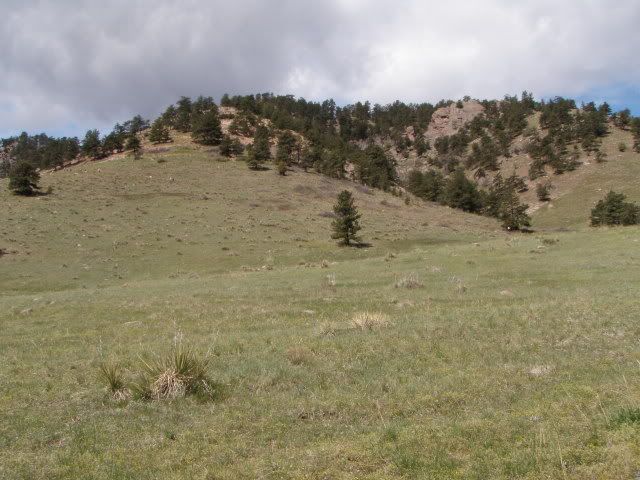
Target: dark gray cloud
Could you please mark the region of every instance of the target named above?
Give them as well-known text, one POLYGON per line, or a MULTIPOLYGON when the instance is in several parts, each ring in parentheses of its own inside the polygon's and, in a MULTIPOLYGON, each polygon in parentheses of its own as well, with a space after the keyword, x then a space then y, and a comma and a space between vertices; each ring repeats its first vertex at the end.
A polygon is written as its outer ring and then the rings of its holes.
POLYGON ((90 126, 107 127, 138 112, 151 117, 182 95, 214 95, 268 91, 348 101, 366 98, 383 103, 398 98, 412 101, 459 97, 465 94, 481 97, 497 97, 527 88, 538 95, 579 94, 609 84, 639 84, 640 66, 635 60, 640 42, 635 30, 640 20, 640 4, 635 0, 610 2, 582 0, 553 1, 547 0, 526 1, 488 0, 480 2, 408 0, 404 2, 352 0, 308 1, 300 0, 174 1, 158 0, 64 1, 8 1, 2 2, 5 15, 0 31, 0 136, 21 130, 77 133, 90 126))

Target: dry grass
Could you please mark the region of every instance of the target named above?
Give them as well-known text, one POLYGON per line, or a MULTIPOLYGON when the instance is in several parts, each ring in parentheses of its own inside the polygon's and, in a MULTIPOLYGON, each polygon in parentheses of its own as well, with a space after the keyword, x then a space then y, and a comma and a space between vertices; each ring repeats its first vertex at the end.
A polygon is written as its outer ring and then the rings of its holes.
POLYGON ((132 389, 138 398, 156 400, 181 398, 189 395, 193 395, 203 398, 213 398, 217 392, 217 385, 209 378, 207 370, 209 363, 209 357, 197 353, 191 347, 185 346, 180 343, 175 346, 170 353, 163 357, 156 356, 150 360, 141 360, 142 371, 137 382, 132 385, 132 389))
POLYGON ((289 362, 294 365, 300 365, 310 363, 314 354, 309 349, 303 346, 296 346, 289 348, 286 352, 286 356, 289 362))
POLYGON ((414 289, 423 287, 423 284, 419 277, 416 273, 412 272, 396 280, 394 285, 396 289, 397 288, 414 289))
POLYGON ((390 322, 389 318, 386 314, 377 312, 359 312, 352 317, 351 324, 354 328, 362 330, 371 330, 383 327, 389 326, 390 322))

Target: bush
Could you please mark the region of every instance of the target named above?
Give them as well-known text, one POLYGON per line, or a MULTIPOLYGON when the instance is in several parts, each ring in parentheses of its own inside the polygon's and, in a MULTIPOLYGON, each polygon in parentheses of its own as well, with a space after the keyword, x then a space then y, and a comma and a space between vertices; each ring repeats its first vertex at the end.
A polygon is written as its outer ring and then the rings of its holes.
POLYGON ((543 201, 549 201, 550 199, 550 192, 552 188, 552 187, 551 183, 547 182, 545 183, 538 183, 536 186, 536 193, 538 200, 543 201))
POLYGON ((618 145, 618 150, 621 152, 625 152, 627 150, 627 146, 626 143, 622 142, 621 141, 618 145))
POLYGON ((591 212, 591 226, 612 225, 632 225, 640 223, 640 207, 634 203, 625 201, 626 195, 610 191, 604 199, 600 200, 591 212))

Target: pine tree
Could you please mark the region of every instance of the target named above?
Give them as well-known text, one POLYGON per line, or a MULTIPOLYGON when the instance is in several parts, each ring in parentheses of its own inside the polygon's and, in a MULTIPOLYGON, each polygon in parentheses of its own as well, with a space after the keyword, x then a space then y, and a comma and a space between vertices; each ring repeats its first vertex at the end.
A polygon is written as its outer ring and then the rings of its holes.
POLYGON ((245 151, 245 160, 250 170, 260 170, 262 167, 262 163, 263 163, 255 153, 253 146, 249 145, 245 151))
POLYGON ((591 226, 610 225, 632 225, 640 223, 640 207, 631 202, 626 202, 626 195, 610 191, 602 201, 601 199, 591 211, 591 226))
POLYGON ((142 155, 142 148, 140 140, 136 135, 131 135, 127 141, 126 149, 131 151, 135 160, 141 159, 142 155))
POLYGON ((203 145, 218 145, 221 143, 223 135, 220 120, 216 110, 212 109, 205 113, 197 116, 193 121, 192 131, 191 135, 194 142, 203 145))
POLYGON ((184 96, 177 102, 177 106, 173 112, 174 118, 174 128, 179 131, 185 133, 190 131, 192 127, 192 102, 190 98, 184 96))
POLYGON ((475 183, 467 179, 463 169, 457 169, 448 180, 443 194, 443 198, 446 204, 453 208, 456 208, 471 212, 479 212, 483 206, 482 198, 475 183))
POLYGON ((154 121, 151 127, 149 134, 149 139, 153 144, 168 143, 172 141, 170 136, 169 129, 164 122, 161 117, 154 121))
POLYGON ((34 194, 39 189, 38 182, 40 176, 34 165, 23 161, 18 163, 11 168, 9 172, 9 188, 14 194, 26 196, 34 194))
POLYGON ((351 245, 351 242, 359 242, 360 240, 356 233, 361 229, 359 224, 359 220, 361 216, 358 212, 353 199, 352 195, 349 191, 345 190, 338 195, 337 204, 332 208, 336 216, 332 223, 332 227, 333 231, 332 238, 340 240, 340 243, 346 246, 351 245))
POLYGON ((259 165, 261 165, 265 162, 271 159, 271 154, 269 142, 269 132, 267 128, 263 125, 259 125, 256 129, 253 142, 252 151, 255 158, 259 165))
POLYGON ((94 130, 87 131, 82 144, 81 150, 84 155, 94 159, 100 158, 102 154, 101 143, 98 130, 94 130))
POLYGON ((526 212, 528 205, 520 203, 519 198, 515 190, 511 189, 503 198, 501 203, 498 217, 502 222, 502 226, 507 230, 518 230, 524 227, 530 226, 530 218, 526 212))
POLYGON ((244 149, 241 143, 238 139, 230 137, 229 135, 224 135, 220 144, 220 154, 226 157, 230 157, 242 154, 244 149))

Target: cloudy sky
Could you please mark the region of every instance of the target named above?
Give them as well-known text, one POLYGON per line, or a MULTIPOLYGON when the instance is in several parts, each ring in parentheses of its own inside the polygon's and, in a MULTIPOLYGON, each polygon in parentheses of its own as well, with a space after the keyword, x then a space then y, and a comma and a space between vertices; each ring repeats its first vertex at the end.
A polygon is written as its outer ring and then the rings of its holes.
POLYGON ((80 0, 2 0, 3 19, 0 28, 0 137, 23 131, 81 135, 88 128, 109 129, 113 124, 139 113, 152 118, 181 95, 189 96, 263 92, 288 93, 312 99, 334 98, 339 104, 368 99, 377 104, 394 100, 435 102, 442 98, 497 98, 529 89, 538 98, 563 95, 583 100, 607 100, 617 108, 628 106, 640 116, 640 32, 640 2, 636 0, 392 0, 230 0, 125 0, 84 1, 80 0))

